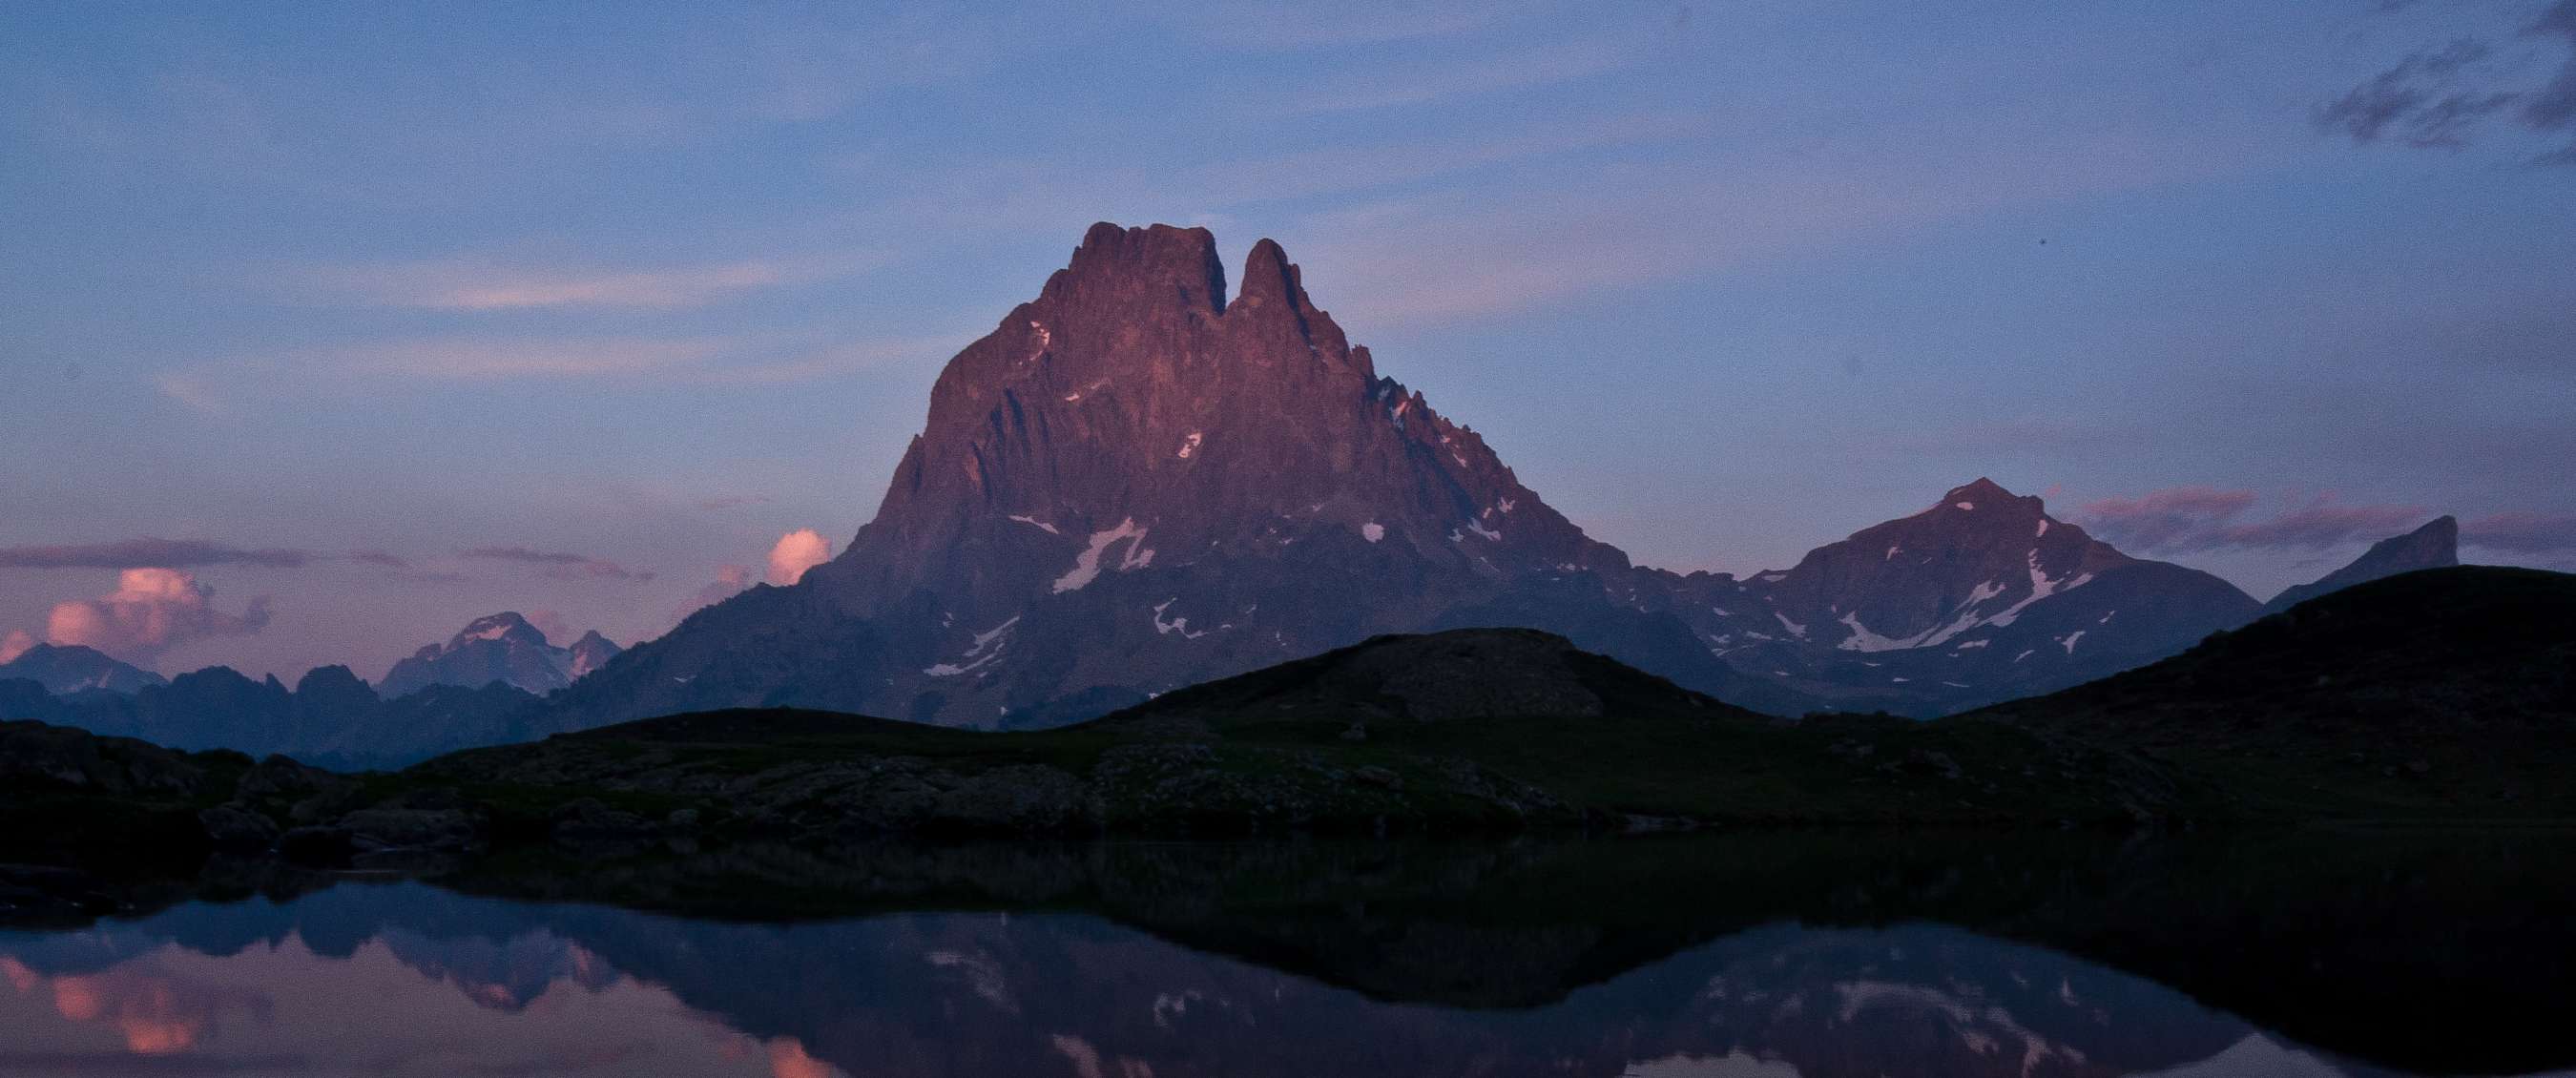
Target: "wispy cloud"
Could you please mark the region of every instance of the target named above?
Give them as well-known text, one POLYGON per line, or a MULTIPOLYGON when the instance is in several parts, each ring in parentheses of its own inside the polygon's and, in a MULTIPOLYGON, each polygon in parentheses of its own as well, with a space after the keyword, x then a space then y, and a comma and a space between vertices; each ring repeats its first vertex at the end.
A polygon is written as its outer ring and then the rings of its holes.
MULTIPOLYGON (((2521 66, 2500 56, 2492 44, 2475 37, 2461 37, 2441 46, 2415 52, 2333 100, 2317 106, 2312 117, 2321 129, 2341 134, 2362 145, 2391 139, 2418 148, 2465 149, 2493 117, 2510 115, 2528 131, 2547 136, 2576 135, 2576 0, 2557 0, 2517 34, 2518 39, 2554 42, 2567 50, 2545 82, 2535 86, 2512 83, 2521 66)), ((2533 158, 2535 165, 2576 164, 2576 140, 2533 158)))
POLYGON ((727 563, 719 568, 717 579, 705 585, 682 606, 674 612, 672 620, 677 623, 699 610, 731 597, 749 588, 754 583, 754 572, 750 567, 727 563))
POLYGON ((1302 220, 1292 252, 1338 268, 1330 292, 1355 297, 1372 320, 1433 324, 1536 307, 1580 294, 1823 252, 1855 242, 1888 242, 1921 228, 2013 207, 2197 179, 2240 170, 2263 149, 2233 146, 2221 132, 2198 135, 2106 125, 2069 132, 1992 119, 1929 131, 1883 129, 1884 135, 1803 149, 1772 149, 1714 161, 1642 161, 1546 176, 1499 193, 1406 194, 1317 213, 1302 220))
POLYGON ((521 546, 486 546, 459 551, 459 556, 471 559, 494 560, 540 567, 546 576, 557 579, 607 579, 640 582, 654 580, 655 573, 628 568, 608 559, 574 553, 543 551, 521 546))
POLYGON ((2207 487, 2181 487, 2155 491, 2133 498, 2102 499, 2083 506, 2077 514, 2083 524, 2113 544, 2148 553, 2204 548, 2203 538, 2250 508, 2257 498, 2251 491, 2218 489, 2207 487))
POLYGON ((286 548, 245 548, 219 542, 200 540, 177 540, 147 537, 103 543, 0 547, 0 568, 191 568, 220 565, 237 565, 279 568, 299 568, 320 557, 308 551, 286 548))
POLYGON ((587 377, 661 372, 703 364, 740 347, 740 342, 722 338, 650 339, 638 338, 554 340, 423 340, 367 345, 341 350, 310 364, 338 374, 389 375, 437 380, 492 381, 525 378, 587 377))
POLYGON ((2576 514, 2510 511, 2485 516, 2463 523, 2461 527, 2461 543, 2479 548, 2521 554, 2564 554, 2576 552, 2576 514))
MULTIPOLYGON (((1511 173, 1592 152, 1669 146, 1708 136, 1713 124, 1702 114, 1677 111, 1622 111, 1530 120, 1506 131, 1474 130, 1406 139, 1348 142, 1206 160, 1097 161, 1077 154, 1019 156, 999 161, 966 158, 890 163, 867 157, 846 158, 844 168, 872 185, 936 193, 876 203, 854 216, 854 228, 930 227, 945 232, 1022 233, 1057 229, 1072 237, 1093 219, 1221 224, 1239 208, 1405 187, 1444 178, 1468 181, 1480 172, 1511 173)), ((1231 237, 1249 247, 1252 237, 1231 237)))
POLYGON ((1264 108, 1289 114, 1313 114, 1420 105, 1453 99, 1570 82, 1622 69, 1640 62, 1647 53, 1638 45, 1621 41, 1596 39, 1559 42, 1443 63, 1409 65, 1368 79, 1334 78, 1286 96, 1285 101, 1264 97, 1264 108))
POLYGON ((2252 491, 2180 486, 2131 498, 2102 499, 2081 507, 2076 519, 2108 541, 2137 553, 2162 554, 2204 552, 2228 549, 2275 551, 2322 551, 2357 542, 2377 541, 2421 523, 2428 513, 2422 507, 2401 505, 2347 505, 2328 492, 2264 520, 2242 520, 2258 499, 2252 491))
POLYGON ((2227 528, 2222 534, 2227 545, 2251 549, 2320 551, 2352 543, 2375 541, 2409 529, 2423 522, 2429 511, 2419 506, 2387 505, 2344 505, 2335 503, 2330 495, 2322 495, 2312 503, 2264 521, 2227 528))
POLYGON ((962 331, 943 335, 874 340, 833 340, 820 334, 686 337, 501 338, 461 337, 393 340, 299 351, 277 356, 201 362, 156 373, 152 382, 163 396, 193 411, 212 416, 229 415, 244 405, 324 390, 379 392, 389 383, 494 383, 518 381, 615 381, 640 384, 767 386, 808 382, 897 363, 934 362, 954 354, 978 334, 962 331))
POLYGON ((2357 143, 2371 143, 2396 132, 2403 132, 2403 140, 2414 147, 2465 147, 2468 130, 2481 120, 2511 104, 2518 95, 2514 92, 2461 89, 2463 72, 2491 56, 2492 48, 2472 39, 2458 39, 2441 48, 2415 54, 2317 110, 2314 119, 2320 127, 2348 135, 2357 143))
POLYGON ((1192 37, 1223 47, 1272 50, 1355 46, 1446 37, 1486 28, 1504 20, 1522 5, 1499 2, 1289 2, 1285 0, 1260 0, 1256 2, 1147 6, 1150 16, 1166 20, 1192 37))
POLYGON ((516 264, 489 257, 462 257, 407 263, 342 266, 290 274, 284 283, 298 295, 350 300, 369 305, 453 311, 493 311, 547 308, 675 309, 702 306, 762 289, 830 280, 884 266, 891 260, 881 253, 857 253, 787 258, 760 258, 665 267, 555 266, 516 264))
POLYGON ((380 550, 355 550, 345 555, 351 562, 381 568, 388 578, 424 583, 445 584, 458 583, 468 579, 464 574, 448 570, 422 566, 411 559, 380 550))

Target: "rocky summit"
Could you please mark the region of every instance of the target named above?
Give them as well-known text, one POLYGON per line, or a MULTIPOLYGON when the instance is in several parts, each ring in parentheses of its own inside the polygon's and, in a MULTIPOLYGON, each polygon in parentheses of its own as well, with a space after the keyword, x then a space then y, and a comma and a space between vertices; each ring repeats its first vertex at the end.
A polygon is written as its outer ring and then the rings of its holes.
POLYGON ((760 587, 703 612, 566 692, 549 720, 559 730, 711 707, 795 704, 974 726, 1047 725, 1100 714, 1165 691, 1391 633, 1487 623, 1546 628, 1701 691, 1737 699, 1762 690, 1730 672, 1680 619, 1627 602, 1612 584, 1632 571, 1621 552, 1591 539, 1519 481, 1475 431, 1441 416, 1422 395, 1387 377, 1306 292, 1300 270, 1273 241, 1252 247, 1240 289, 1229 295, 1214 237, 1204 228, 1091 228, 1063 270, 950 362, 937 380, 923 432, 910 444, 876 516, 839 556, 788 588, 760 587))

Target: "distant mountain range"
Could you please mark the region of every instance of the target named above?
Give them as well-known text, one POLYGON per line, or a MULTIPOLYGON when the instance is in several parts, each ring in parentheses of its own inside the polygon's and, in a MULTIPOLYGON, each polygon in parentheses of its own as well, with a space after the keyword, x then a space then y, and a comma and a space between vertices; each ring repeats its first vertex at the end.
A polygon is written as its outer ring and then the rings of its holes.
POLYGON ((517 612, 479 618, 442 645, 432 645, 399 662, 381 686, 372 687, 343 665, 312 669, 291 688, 272 677, 254 680, 228 667, 210 667, 166 680, 84 647, 39 645, 0 668, 0 718, 37 719, 188 750, 229 748, 261 755, 286 752, 306 761, 345 767, 392 767, 461 748, 526 738, 525 719, 544 692, 559 689, 617 654, 617 647, 593 630, 569 648, 557 648, 517 612))
POLYGON ((436 684, 478 688, 496 681, 539 695, 562 688, 602 666, 622 650, 594 629, 567 647, 554 647, 543 633, 517 612, 503 612, 474 620, 444 643, 428 645, 394 665, 377 688, 385 698, 401 697, 436 684))
POLYGON ((40 720, 187 750, 231 749, 259 755, 286 753, 307 761, 348 769, 395 766, 459 748, 518 740, 527 735, 522 719, 539 697, 499 682, 474 689, 440 684, 399 698, 385 699, 346 667, 333 665, 310 670, 292 689, 274 678, 252 679, 228 667, 209 667, 127 693, 88 692, 56 697, 35 681, 0 678, 0 718, 40 720))

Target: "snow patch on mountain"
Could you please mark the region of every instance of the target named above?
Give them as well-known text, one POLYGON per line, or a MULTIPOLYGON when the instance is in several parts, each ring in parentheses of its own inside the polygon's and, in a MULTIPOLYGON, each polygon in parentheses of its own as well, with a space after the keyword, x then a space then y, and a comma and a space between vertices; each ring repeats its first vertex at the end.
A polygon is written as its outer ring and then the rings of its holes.
POLYGON ((976 634, 970 647, 961 657, 963 664, 940 663, 924 669, 923 673, 936 677, 951 677, 971 672, 999 659, 1008 642, 1006 636, 1020 621, 1018 614, 989 630, 976 634))
POLYGON ((1129 543, 1119 565, 1121 571, 1149 565, 1153 554, 1152 550, 1141 550, 1141 541, 1148 529, 1138 527, 1131 517, 1122 520, 1117 527, 1091 534, 1085 549, 1077 554, 1073 567, 1053 582, 1051 591, 1058 594, 1079 590, 1092 582, 1100 574, 1102 557, 1109 547, 1122 541, 1129 543))
POLYGON ((1168 599, 1152 608, 1153 622, 1158 635, 1178 634, 1185 639, 1194 639, 1207 635, 1207 630, 1193 632, 1188 629, 1189 619, 1185 616, 1172 618, 1168 623, 1164 618, 1164 612, 1179 600, 1176 598, 1168 599))

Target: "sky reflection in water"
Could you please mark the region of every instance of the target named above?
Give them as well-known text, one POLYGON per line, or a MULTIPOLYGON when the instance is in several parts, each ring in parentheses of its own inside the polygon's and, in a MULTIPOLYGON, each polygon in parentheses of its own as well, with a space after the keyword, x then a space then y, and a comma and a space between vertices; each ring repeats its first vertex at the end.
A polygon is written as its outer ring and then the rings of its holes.
MULTIPOLYGON (((2298 1046, 2149 981, 2061 954, 1935 925, 1826 930, 1781 923, 1727 936, 1526 1009, 1474 1009, 1385 1001, 1076 914, 909 914, 795 925, 712 922, 590 906, 544 905, 462 896, 418 884, 346 885, 282 903, 187 904, 144 919, 69 932, 0 934, 0 1073, 303 1075, 884 1075, 1019 1074, 1111 1078, 1188 1075, 1438 1074, 1789 1078, 1855 1074, 2279 1076, 2384 1074, 2298 1046)), ((1465 941, 1419 936, 1382 941, 1412 962, 1439 963, 1465 941)))

